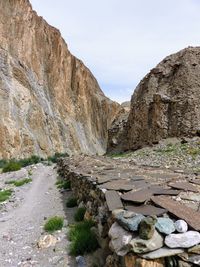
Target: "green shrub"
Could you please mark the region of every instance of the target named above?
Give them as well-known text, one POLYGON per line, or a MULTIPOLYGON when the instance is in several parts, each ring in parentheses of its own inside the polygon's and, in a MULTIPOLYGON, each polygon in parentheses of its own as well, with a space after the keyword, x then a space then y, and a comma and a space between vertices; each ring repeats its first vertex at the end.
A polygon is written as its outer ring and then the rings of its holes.
POLYGON ((7 172, 17 171, 21 169, 22 165, 21 167, 21 164, 15 161, 11 161, 5 165, 2 171, 2 172, 6 173, 7 172))
POLYGON ((86 211, 86 208, 85 207, 81 207, 79 208, 78 208, 74 215, 74 220, 78 222, 80 222, 84 220, 84 216, 86 211))
POLYGON ((44 227, 45 231, 50 232, 52 232, 62 229, 64 224, 64 219, 61 217, 56 216, 51 218, 45 223, 44 227))
POLYGON ((44 160, 40 157, 35 155, 30 156, 32 157, 21 159, 18 161, 21 165, 23 167, 25 167, 31 165, 36 164, 44 160))
POLYGON ((0 202, 3 202, 7 200, 7 198, 8 200, 11 195, 12 195, 12 191, 10 190, 3 190, 1 191, 0 192, 0 202))
POLYGON ((54 163, 57 163, 58 159, 62 157, 66 157, 70 156, 66 153, 56 153, 52 156, 48 157, 48 161, 50 161, 54 163))
POLYGON ((7 160, 1 159, 0 162, 0 169, 5 167, 8 162, 7 160))
POLYGON ((70 208, 77 206, 77 199, 74 197, 72 197, 68 199, 66 203, 66 206, 70 208))
POLYGON ((71 182, 69 180, 63 181, 65 180, 59 180, 56 182, 57 188, 62 189, 66 189, 64 190, 68 189, 71 189, 71 182))
POLYGON ((72 226, 69 232, 69 238, 71 242, 70 247, 70 254, 75 256, 79 255, 83 255, 84 253, 88 253, 94 251, 99 247, 98 244, 97 240, 94 233, 91 231, 91 227, 94 226, 94 222, 92 221, 83 221, 72 226))

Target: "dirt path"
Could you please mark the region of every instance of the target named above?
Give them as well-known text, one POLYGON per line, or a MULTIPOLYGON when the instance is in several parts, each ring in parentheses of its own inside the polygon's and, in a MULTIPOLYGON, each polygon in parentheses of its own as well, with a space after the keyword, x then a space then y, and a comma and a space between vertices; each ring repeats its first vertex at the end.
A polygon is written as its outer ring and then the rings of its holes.
MULTIPOLYGON (((72 267, 75 265, 67 254, 67 250, 68 242, 66 237, 67 227, 67 221, 65 221, 65 226, 62 231, 53 234, 59 239, 55 246, 42 249, 37 248, 37 242, 41 236, 41 234, 45 235, 43 228, 45 221, 45 219, 56 215, 64 217, 66 216, 63 204, 62 196, 59 192, 55 185, 57 175, 52 166, 46 166, 39 164, 33 171, 32 177, 33 183, 25 185, 21 188, 16 188, 15 191, 16 200, 18 200, 17 207, 9 206, 12 201, 7 203, 8 208, 6 210, 6 204, 0 212, 0 267, 15 267, 20 266, 27 267, 31 266, 40 267, 49 267, 53 266, 64 267, 72 267)), ((7 179, 6 175, 1 174, 0 179, 1 183, 7 179)))

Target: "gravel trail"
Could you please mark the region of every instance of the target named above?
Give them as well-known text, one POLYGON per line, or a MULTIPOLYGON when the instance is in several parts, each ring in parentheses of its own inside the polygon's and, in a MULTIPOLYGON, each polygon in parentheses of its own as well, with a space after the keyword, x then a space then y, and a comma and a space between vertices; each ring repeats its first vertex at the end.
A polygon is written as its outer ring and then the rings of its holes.
MULTIPOLYGON (((62 231, 58 231, 53 234, 57 239, 56 245, 46 248, 39 249, 37 245, 38 240, 48 233, 44 233, 43 226, 47 218, 57 215, 64 217, 66 216, 66 211, 63 204, 63 195, 58 190, 55 185, 57 175, 52 166, 46 166, 39 164, 32 168, 32 183, 23 186, 19 188, 14 188, 14 195, 15 197, 5 204, 1 204, 0 217, 0 267, 27 267, 31 266, 40 267, 49 267, 53 266, 64 267, 73 267, 74 264, 67 253, 67 249, 68 243, 66 235, 67 231, 67 222, 65 219, 65 226, 62 231)), ((12 176, 10 174, 0 174, 0 188, 5 182, 5 180, 12 176)), ((14 179, 19 176, 17 172, 12 174, 14 179)))

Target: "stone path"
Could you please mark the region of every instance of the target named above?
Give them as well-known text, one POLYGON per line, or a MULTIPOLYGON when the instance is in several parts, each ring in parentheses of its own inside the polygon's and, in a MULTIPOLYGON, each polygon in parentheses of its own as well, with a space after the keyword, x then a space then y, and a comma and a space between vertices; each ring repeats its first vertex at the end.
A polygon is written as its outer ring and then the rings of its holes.
MULTIPOLYGON (((0 266, 5 267, 27 267, 31 266, 40 267, 47 267, 56 266, 60 267, 67 266, 73 267, 75 265, 67 254, 67 250, 68 242, 66 237, 67 229, 67 221, 65 221, 65 228, 53 235, 58 239, 56 245, 48 248, 40 249, 37 247, 37 243, 40 237, 46 235, 43 230, 45 219, 56 215, 64 217, 66 216, 66 211, 63 205, 63 195, 61 195, 55 185, 57 175, 52 166, 46 166, 39 164, 33 168, 31 177, 34 181, 31 183, 15 189, 13 196, 7 204, 0 204, 1 209, 0 214, 0 266)), ((24 169, 18 172, 0 175, 0 187, 4 189, 6 180, 13 179, 26 178, 23 176, 27 175, 27 170, 24 169)))

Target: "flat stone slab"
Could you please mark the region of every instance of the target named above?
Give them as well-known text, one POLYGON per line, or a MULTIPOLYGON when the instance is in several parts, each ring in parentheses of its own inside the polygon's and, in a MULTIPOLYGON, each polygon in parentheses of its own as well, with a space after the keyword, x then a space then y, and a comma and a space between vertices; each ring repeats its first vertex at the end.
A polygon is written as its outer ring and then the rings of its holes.
POLYGON ((132 211, 139 214, 144 214, 142 215, 148 216, 152 215, 159 216, 167 212, 166 209, 156 207, 152 205, 142 205, 136 206, 132 205, 134 206, 128 206, 124 207, 129 211, 132 211))
POLYGON ((182 199, 198 202, 200 202, 200 191, 199 193, 189 192, 183 192, 180 194, 180 198, 182 199))
POLYGON ((112 211, 116 209, 120 209, 123 208, 123 205, 120 197, 118 193, 119 192, 113 191, 106 191, 105 194, 106 201, 109 211, 112 211))
POLYGON ((122 195, 121 197, 123 200, 132 202, 137 203, 144 203, 145 201, 150 199, 153 194, 151 190, 147 189, 143 189, 145 190, 141 190, 133 192, 129 192, 122 195))
POLYGON ((182 191, 183 190, 168 189, 161 189, 159 190, 154 192, 154 195, 170 195, 175 196, 179 195, 182 191))
POLYGON ((182 253, 185 251, 182 249, 172 249, 165 247, 163 247, 159 249, 145 254, 139 255, 143 258, 148 259, 155 259, 167 257, 177 255, 182 253))
POLYGON ((193 179, 189 180, 189 182, 193 184, 200 185, 200 179, 193 179))
POLYGON ((188 182, 178 182, 174 183, 169 183, 169 186, 173 187, 171 188, 182 189, 186 191, 199 192, 199 191, 195 186, 188 182))
POLYGON ((186 221, 190 227, 198 231, 200 231, 200 213, 180 203, 165 196, 153 196, 151 199, 155 204, 167 210, 172 214, 177 217, 186 221))
POLYGON ((134 187, 134 185, 129 182, 131 181, 127 180, 124 180, 120 179, 122 180, 117 180, 108 182, 100 185, 99 187, 103 189, 111 190, 122 191, 129 191, 133 189, 134 187))
POLYGON ((167 246, 171 248, 189 248, 196 245, 200 243, 200 233, 196 231, 187 231, 189 232, 175 234, 171 234, 167 236, 166 235, 165 241, 164 241, 167 246))

